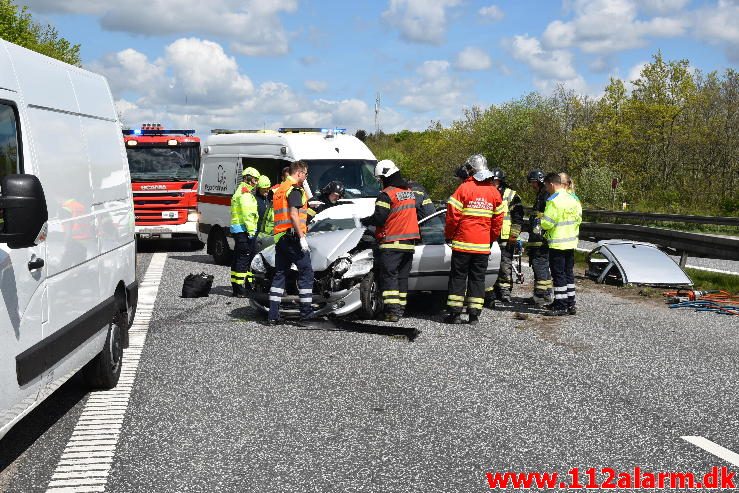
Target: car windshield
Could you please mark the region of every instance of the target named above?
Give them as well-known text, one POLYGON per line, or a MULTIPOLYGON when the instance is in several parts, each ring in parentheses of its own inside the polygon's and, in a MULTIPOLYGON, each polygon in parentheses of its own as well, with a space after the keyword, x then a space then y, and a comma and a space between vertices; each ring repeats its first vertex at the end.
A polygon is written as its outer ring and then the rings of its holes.
POLYGON ((200 165, 199 146, 165 146, 161 147, 149 146, 127 147, 127 152, 130 172, 132 181, 187 181, 197 179, 200 165))
POLYGON ((375 160, 345 160, 333 159, 331 160, 306 160, 308 167, 308 180, 311 190, 316 192, 320 190, 330 182, 336 180, 341 181, 345 187, 345 193, 344 198, 358 198, 375 197, 379 194, 380 186, 374 176, 375 160))
POLYGON ((355 218, 325 218, 312 223, 309 226, 309 232, 318 232, 333 231, 354 229, 360 226, 355 218))

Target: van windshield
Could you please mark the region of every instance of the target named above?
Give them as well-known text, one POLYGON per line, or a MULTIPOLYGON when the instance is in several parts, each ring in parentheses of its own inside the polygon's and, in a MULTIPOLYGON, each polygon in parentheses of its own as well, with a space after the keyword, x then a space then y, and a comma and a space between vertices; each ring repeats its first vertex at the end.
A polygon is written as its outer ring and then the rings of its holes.
POLYGON ((132 181, 189 181, 197 179, 200 166, 199 146, 140 146, 127 147, 127 152, 130 172, 132 181))
POLYGON ((379 194, 380 185, 374 176, 374 169, 377 161, 373 160, 304 160, 308 165, 308 180, 311 190, 315 194, 331 181, 337 180, 342 182, 345 187, 345 198, 352 198, 375 197, 379 194))

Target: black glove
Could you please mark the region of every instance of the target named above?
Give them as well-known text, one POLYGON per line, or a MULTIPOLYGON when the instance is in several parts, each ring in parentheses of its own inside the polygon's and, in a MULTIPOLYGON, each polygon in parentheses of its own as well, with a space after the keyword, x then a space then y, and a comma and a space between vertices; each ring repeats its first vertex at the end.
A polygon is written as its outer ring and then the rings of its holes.
POLYGON ((370 226, 372 225, 370 221, 372 216, 367 216, 369 217, 360 218, 360 223, 364 226, 370 226))

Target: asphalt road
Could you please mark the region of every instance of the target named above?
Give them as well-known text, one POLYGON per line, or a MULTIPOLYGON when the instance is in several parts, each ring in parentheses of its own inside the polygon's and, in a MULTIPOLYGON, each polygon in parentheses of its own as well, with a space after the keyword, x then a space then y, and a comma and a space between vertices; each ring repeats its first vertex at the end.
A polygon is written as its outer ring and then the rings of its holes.
MULTIPOLYGON (((703 436, 730 450, 739 451, 739 321, 728 316, 669 310, 661 302, 579 280, 579 316, 550 319, 533 310, 486 310, 479 326, 444 326, 438 313, 417 309, 395 327, 373 322, 346 324, 322 323, 310 329, 285 326, 270 329, 256 322, 258 315, 228 295, 228 268, 215 266, 203 252, 169 252, 155 309, 105 491, 120 492, 466 492, 487 490, 486 471, 566 471, 573 466, 703 472, 712 466, 731 464, 679 438, 685 435, 703 436), (217 275, 211 297, 193 300, 178 298, 185 274, 202 271, 217 275), (411 327, 422 331, 412 342, 402 335, 411 327)), ((0 492, 44 492, 88 398, 78 379, 72 379, 0 441, 0 492)), ((179 245, 148 245, 139 256, 139 275, 143 274, 154 251, 179 245)))

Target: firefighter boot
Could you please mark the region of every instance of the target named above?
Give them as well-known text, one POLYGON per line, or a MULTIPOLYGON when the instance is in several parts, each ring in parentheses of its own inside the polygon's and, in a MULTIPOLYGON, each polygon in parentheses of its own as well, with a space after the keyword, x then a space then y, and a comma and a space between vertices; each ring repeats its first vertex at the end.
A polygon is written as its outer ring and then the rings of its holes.
POLYGON ((233 297, 240 298, 246 298, 247 296, 247 291, 245 285, 243 284, 232 283, 232 285, 233 297))

